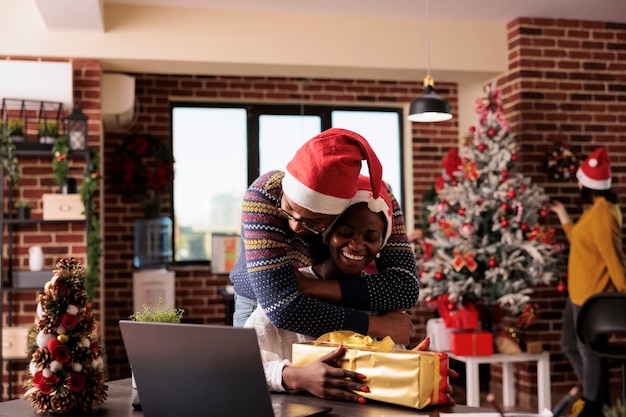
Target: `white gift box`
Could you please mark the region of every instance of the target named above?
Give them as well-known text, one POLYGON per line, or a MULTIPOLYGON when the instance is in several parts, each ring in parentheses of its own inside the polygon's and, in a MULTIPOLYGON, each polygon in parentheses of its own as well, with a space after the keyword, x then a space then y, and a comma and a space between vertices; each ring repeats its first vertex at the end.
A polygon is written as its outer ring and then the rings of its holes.
POLYGON ((434 318, 428 320, 426 324, 426 332, 427 336, 431 339, 430 345, 430 349, 434 351, 446 352, 450 350, 450 334, 453 329, 446 328, 445 322, 443 318, 434 318))

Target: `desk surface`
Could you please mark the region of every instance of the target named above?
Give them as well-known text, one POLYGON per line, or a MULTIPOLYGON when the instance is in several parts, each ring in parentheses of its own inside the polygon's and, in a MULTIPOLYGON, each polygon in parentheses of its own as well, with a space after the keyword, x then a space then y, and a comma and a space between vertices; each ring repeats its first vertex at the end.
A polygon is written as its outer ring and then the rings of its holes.
MULTIPOLYGON (((403 416, 420 415, 439 416, 439 410, 450 412, 478 413, 487 411, 493 413, 493 409, 470 407, 459 405, 452 408, 442 407, 434 409, 418 410, 390 405, 380 404, 371 404, 359 405, 359 404, 325 400, 308 395, 286 394, 272 394, 272 400, 280 402, 296 402, 319 405, 324 405, 332 407, 332 411, 325 416, 332 417, 379 417, 393 415, 403 416)), ((134 411, 131 406, 131 393, 130 378, 121 380, 109 382, 107 400, 88 416, 92 417, 99 416, 122 417, 143 417, 143 413, 134 411)), ((0 417, 33 417, 40 416, 26 399, 19 399, 0 403, 0 417)), ((70 414, 76 416, 82 414, 70 414)))

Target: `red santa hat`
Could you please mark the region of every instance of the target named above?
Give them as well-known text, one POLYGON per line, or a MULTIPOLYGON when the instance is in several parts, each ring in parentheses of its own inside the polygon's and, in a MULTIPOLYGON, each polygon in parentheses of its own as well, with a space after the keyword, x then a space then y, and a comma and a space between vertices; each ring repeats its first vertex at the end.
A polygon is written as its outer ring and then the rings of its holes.
POLYGON ((363 159, 367 161, 370 176, 371 188, 374 192, 375 197, 378 197, 382 183, 382 165, 367 140, 358 134, 348 130, 336 128, 331 128, 308 140, 296 153, 294 157, 287 165, 285 175, 282 181, 282 187, 285 194, 298 205, 315 213, 334 215, 341 213, 348 205, 351 199, 356 193, 363 159))
POLYGON ((576 177, 584 187, 594 190, 607 190, 611 188, 611 183, 612 177, 608 154, 606 148, 597 148, 582 164, 577 171, 576 177))
MULTIPOLYGON (((382 182, 379 191, 378 196, 375 196, 372 190, 371 179, 360 174, 358 182, 358 188, 356 194, 350 201, 346 209, 358 203, 367 203, 367 207, 374 213, 382 213, 385 217, 387 225, 381 246, 385 245, 391 234, 393 229, 393 206, 389 194, 386 183, 382 182)), ((330 227, 328 227, 324 233, 325 240, 333 228, 334 224, 339 218, 339 215, 330 227)))

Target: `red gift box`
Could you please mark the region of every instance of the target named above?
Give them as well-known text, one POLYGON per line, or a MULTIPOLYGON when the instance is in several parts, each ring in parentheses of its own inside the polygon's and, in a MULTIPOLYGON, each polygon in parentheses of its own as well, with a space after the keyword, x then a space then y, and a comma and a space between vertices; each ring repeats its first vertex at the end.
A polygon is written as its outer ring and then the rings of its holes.
POLYGON ((473 331, 454 331, 450 333, 450 350, 454 355, 463 356, 485 356, 493 354, 493 337, 492 333, 485 331, 471 330, 473 331))
POLYGON ((445 322, 447 328, 454 329, 465 329, 469 330, 478 328, 478 311, 474 308, 466 308, 464 307, 454 311, 450 311, 448 316, 444 318, 445 322))

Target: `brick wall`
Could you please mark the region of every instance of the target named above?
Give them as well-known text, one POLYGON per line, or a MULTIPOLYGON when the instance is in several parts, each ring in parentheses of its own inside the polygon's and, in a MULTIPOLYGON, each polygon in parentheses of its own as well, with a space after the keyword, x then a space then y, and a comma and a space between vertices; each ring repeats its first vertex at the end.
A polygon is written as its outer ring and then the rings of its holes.
MULTIPOLYGON (((624 145, 626 118, 626 24, 564 20, 520 18, 508 24, 509 58, 508 73, 498 81, 503 91, 506 117, 511 129, 518 137, 521 170, 546 189, 549 196, 563 201, 575 222, 582 210, 578 202, 578 191, 575 180, 564 182, 548 177, 545 166, 545 155, 555 143, 566 144, 585 157, 598 146, 607 146, 614 176, 613 188, 620 196, 626 195, 626 149, 624 145)), ((552 353, 551 358, 553 393, 563 393, 573 386, 576 380, 569 364, 562 353, 559 344, 562 312, 566 295, 545 287, 536 289, 534 297, 540 304, 542 310, 539 322, 533 328, 530 336, 544 342, 552 353)), ((518 369, 522 378, 520 395, 525 402, 534 390, 534 369, 519 364, 518 369)), ((620 386, 618 369, 613 369, 612 378, 618 382, 612 386, 620 386)), ((552 213, 550 224, 560 230, 558 219, 552 213)))
MULTIPOLYGON (((310 79, 300 92, 301 81, 295 78, 238 77, 226 76, 190 76, 133 74, 136 78, 137 98, 141 104, 141 110, 137 124, 132 129, 131 133, 148 132, 159 137, 167 138, 170 130, 169 117, 169 99, 228 101, 283 104, 341 103, 369 105, 396 103, 401 106, 409 102, 423 90, 420 82, 410 83, 369 80, 310 79)), ((132 312, 132 286, 133 222, 142 215, 139 205, 131 201, 125 201, 107 185, 105 176, 106 304, 106 334, 109 370, 113 378, 128 376, 129 370, 117 325, 119 319, 128 317, 132 312)), ((207 323, 224 323, 224 301, 219 292, 228 282, 227 275, 212 275, 208 268, 195 268, 176 269, 176 303, 186 309, 185 320, 207 323)), ((433 177, 415 185, 415 193, 418 207, 425 191, 430 187, 438 162, 447 148, 456 144, 457 138, 455 120, 434 126, 413 125, 413 163, 420 178, 433 177), (429 160, 428 165, 421 162, 423 155, 429 160)), ((107 134, 105 149, 105 170, 114 163, 113 155, 124 135, 107 134)), ((437 92, 447 97, 456 112, 456 85, 440 83, 437 92)), ((431 314, 416 312, 416 334, 424 334, 425 322, 431 314)))

